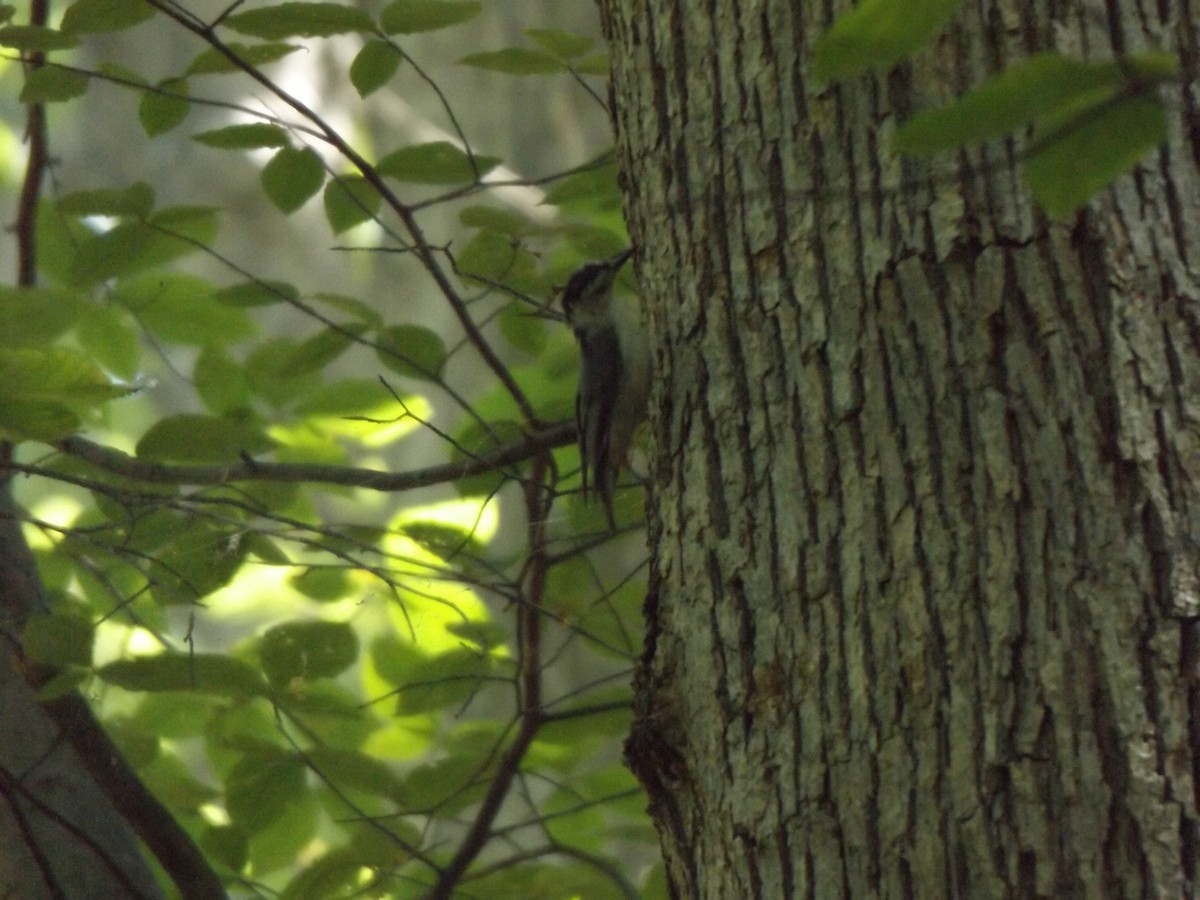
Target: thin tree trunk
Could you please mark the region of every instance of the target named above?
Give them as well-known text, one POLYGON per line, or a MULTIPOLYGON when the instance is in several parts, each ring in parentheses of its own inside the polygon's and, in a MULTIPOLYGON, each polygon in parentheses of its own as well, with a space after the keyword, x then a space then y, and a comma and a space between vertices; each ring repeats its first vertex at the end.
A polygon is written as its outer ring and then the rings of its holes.
POLYGON ((674 892, 681 897, 1191 897, 1196 865, 1200 545, 1200 123, 1195 85, 1176 90, 1170 141, 1069 222, 1048 222, 1019 180, 1017 145, 999 142, 920 168, 890 154, 888 136, 913 110, 949 99, 1019 58, 1046 49, 1092 59, 1150 48, 1183 55, 1185 71, 1196 72, 1196 10, 1183 0, 1143 3, 965 4, 955 24, 908 68, 827 88, 812 83, 807 62, 828 10, 824 4, 606 0, 619 144, 629 215, 658 356, 651 526, 653 568, 647 649, 638 680, 638 716, 627 754, 650 794, 674 892))

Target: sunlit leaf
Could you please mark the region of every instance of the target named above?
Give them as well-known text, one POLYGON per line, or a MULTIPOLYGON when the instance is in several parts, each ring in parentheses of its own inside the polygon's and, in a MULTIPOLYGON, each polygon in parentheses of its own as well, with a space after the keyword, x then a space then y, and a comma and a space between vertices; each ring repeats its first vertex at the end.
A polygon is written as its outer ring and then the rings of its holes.
POLYGON ((383 9, 380 19, 381 28, 388 34, 408 34, 445 28, 467 21, 479 15, 483 6, 476 0, 396 0, 383 9))

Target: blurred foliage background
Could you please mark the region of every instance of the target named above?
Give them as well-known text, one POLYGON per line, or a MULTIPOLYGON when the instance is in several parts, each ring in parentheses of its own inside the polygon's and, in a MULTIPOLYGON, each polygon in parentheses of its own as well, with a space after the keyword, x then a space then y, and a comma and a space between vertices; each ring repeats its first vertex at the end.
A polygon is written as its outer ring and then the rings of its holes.
POLYGON ((572 429, 575 345, 546 303, 579 263, 626 247, 604 99, 606 62, 592 3, 402 0, 332 4, 79 0, 47 11, 7 6, 0 36, 0 211, 15 233, 0 262, 0 437, 9 442, 15 496, 45 589, 41 606, 21 612, 26 657, 53 670, 42 696, 81 689, 140 776, 186 828, 235 896, 634 897, 662 891, 656 843, 637 784, 621 763, 632 663, 639 651, 645 558, 640 489, 631 478, 619 495, 619 533, 608 535, 599 509, 581 503, 572 429), (36 206, 25 208, 39 141, 27 110, 45 104, 44 173, 36 206))

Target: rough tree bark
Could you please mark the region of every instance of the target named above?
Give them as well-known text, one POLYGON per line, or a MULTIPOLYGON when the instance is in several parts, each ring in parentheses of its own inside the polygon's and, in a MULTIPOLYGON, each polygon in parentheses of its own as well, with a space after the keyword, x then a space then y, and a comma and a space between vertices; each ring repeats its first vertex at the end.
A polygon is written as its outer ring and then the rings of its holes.
POLYGON ((614 56, 614 105, 631 228, 658 353, 650 514, 653 567, 647 650, 638 679, 638 717, 627 755, 649 794, 678 897, 1190 897, 1197 861, 1196 770, 1200 738, 1197 538, 1200 534, 1200 122, 1195 83, 1176 89, 1170 141, 1068 222, 1047 221, 1017 176, 1018 146, 1004 141, 921 168, 890 156, 887 137, 913 110, 946 100, 1029 53, 1050 49, 1090 59, 1149 48, 1181 54, 1188 82, 1197 71, 1197 10, 1189 3, 965 3, 955 24, 910 67, 826 89, 813 83, 806 65, 831 5, 771 0, 604 0, 604 19, 614 56))

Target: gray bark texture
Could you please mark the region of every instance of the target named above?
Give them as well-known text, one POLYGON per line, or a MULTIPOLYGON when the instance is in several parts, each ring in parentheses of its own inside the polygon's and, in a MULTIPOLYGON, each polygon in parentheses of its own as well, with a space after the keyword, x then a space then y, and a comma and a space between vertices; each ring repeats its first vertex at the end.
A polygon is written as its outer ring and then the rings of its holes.
POLYGON ((832 16, 850 5, 761 0, 605 0, 618 145, 657 366, 649 528, 653 558, 648 637, 628 758, 649 792, 674 894, 683 898, 784 897, 1177 898, 1194 895, 1198 854, 1196 777, 1200 734, 1200 110, 1197 9, 1188 0, 967 4, 935 44, 889 75, 821 87, 809 75, 813 44, 832 16), (1051 49, 1086 60, 1151 49, 1181 55, 1185 77, 1165 92, 1172 119, 1169 141, 1067 222, 1051 222, 1036 208, 1018 173, 1020 142, 998 141, 922 165, 900 160, 888 150, 891 133, 917 109, 945 102, 1027 55, 1051 49))

